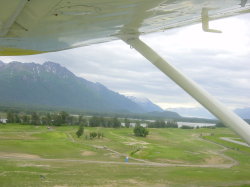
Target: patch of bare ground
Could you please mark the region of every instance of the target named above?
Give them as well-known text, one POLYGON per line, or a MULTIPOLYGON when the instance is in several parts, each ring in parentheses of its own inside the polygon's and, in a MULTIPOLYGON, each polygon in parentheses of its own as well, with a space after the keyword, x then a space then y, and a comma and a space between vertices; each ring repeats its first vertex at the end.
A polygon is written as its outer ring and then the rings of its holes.
POLYGON ((0 173, 0 176, 6 176, 6 171, 4 171, 0 173))
POLYGON ((227 161, 225 159, 219 156, 215 155, 211 156, 209 158, 205 158, 204 160, 206 164, 214 165, 219 164, 223 164, 227 161))
POLYGON ((94 148, 99 149, 105 149, 107 147, 103 146, 93 145, 94 148))
POLYGON ((249 187, 250 185, 250 181, 240 181, 238 182, 233 182, 224 184, 220 184, 220 187, 244 187, 242 186, 246 187, 249 187))
MULTIPOLYGON (((116 183, 111 183, 109 184, 102 184, 101 186, 103 187, 115 187, 120 186, 116 183)), ((101 185, 95 185, 93 186, 91 187, 101 187, 99 186, 101 185)))
POLYGON ((120 138, 121 139, 126 141, 122 143, 125 143, 123 144, 130 145, 134 145, 139 144, 137 145, 141 144, 139 145, 145 145, 150 144, 150 143, 143 141, 141 141, 131 137, 120 136, 111 132, 111 134, 115 135, 115 136, 120 138))
POLYGON ((23 164, 17 165, 20 167, 52 167, 49 165, 43 165, 28 163, 23 164))
POLYGON ((137 144, 142 145, 146 145, 150 143, 146 142, 140 141, 135 141, 133 142, 123 142, 124 144, 129 145, 139 145, 137 144))
POLYGON ((184 161, 176 160, 172 160, 161 158, 159 158, 154 161, 162 163, 167 163, 180 164, 185 164, 185 162, 184 161))
POLYGON ((96 152, 90 151, 84 151, 80 154, 83 156, 91 156, 96 155, 96 152))
POLYGON ((48 174, 44 173, 43 173, 32 171, 5 171, 5 174, 10 173, 19 173, 24 174, 24 173, 36 175, 41 175, 42 174, 44 176, 48 174))
POLYGON ((148 186, 157 187, 166 187, 166 185, 164 184, 155 184, 151 185, 153 184, 148 184, 144 182, 138 180, 132 179, 127 179, 129 180, 121 181, 126 184, 126 183, 128 184, 124 186, 129 186, 144 187, 148 186))
POLYGON ((196 138, 200 137, 200 134, 195 133, 190 135, 192 136, 190 137, 195 137, 196 138))
MULTIPOLYGON (((121 187, 119 186, 126 187, 132 187, 130 186, 137 187, 150 187, 148 186, 153 187, 168 187, 171 185, 167 184, 153 184, 144 182, 134 179, 127 179, 127 180, 111 181, 107 183, 109 184, 103 184, 100 186, 105 187, 121 187)), ((101 185, 95 185, 92 187, 98 187, 101 185)))
POLYGON ((12 153, 0 152, 0 156, 2 157, 6 157, 11 158, 9 157, 18 158, 32 159, 36 159, 41 158, 37 155, 30 154, 18 153, 12 153))
POLYGON ((120 158, 120 155, 119 155, 115 153, 107 153, 103 155, 108 156, 112 158, 120 158))
POLYGON ((144 142, 122 142, 126 145, 135 146, 140 146, 142 148, 147 148, 147 146, 146 145, 150 143, 144 142))
POLYGON ((32 135, 36 133, 33 133, 11 133, 1 134, 0 132, 0 140, 36 140, 39 138, 31 136, 32 135))
POLYGON ((195 155, 202 154, 200 152, 188 151, 183 151, 186 153, 195 155))
POLYGON ((153 133, 155 134, 151 134, 147 136, 148 139, 155 140, 161 140, 166 141, 168 140, 164 137, 159 135, 160 134, 153 133))

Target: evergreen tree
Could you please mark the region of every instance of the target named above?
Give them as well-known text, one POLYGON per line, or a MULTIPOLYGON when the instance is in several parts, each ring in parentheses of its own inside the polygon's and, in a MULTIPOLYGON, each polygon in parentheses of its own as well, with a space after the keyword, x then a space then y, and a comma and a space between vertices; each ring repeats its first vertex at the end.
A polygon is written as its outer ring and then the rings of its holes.
POLYGON ((128 128, 130 127, 130 121, 126 118, 124 119, 125 127, 128 128))
POLYGON ((169 128, 178 128, 178 125, 176 121, 167 121, 166 127, 169 128))
POLYGON ((19 116, 16 112, 16 114, 14 114, 14 122, 16 123, 20 123, 21 121, 19 116))
POLYGON ((62 124, 66 124, 68 119, 69 115, 67 112, 63 111, 62 110, 59 114, 60 122, 62 124))
POLYGON ((52 121, 52 117, 50 113, 47 113, 45 117, 45 125, 51 125, 52 121))
POLYGON ((7 114, 7 123, 14 123, 15 122, 14 117, 14 113, 12 111, 8 111, 7 114))
POLYGON ((78 117, 78 124, 80 124, 82 122, 83 118, 82 114, 81 116, 80 114, 78 117))
POLYGON ((62 123, 61 116, 59 114, 55 114, 53 115, 52 116, 52 124, 56 126, 58 126, 62 125, 62 123))
POLYGON ((100 125, 99 122, 99 118, 96 116, 94 116, 90 118, 89 122, 89 126, 94 127, 98 127, 100 125))
POLYGON ((25 114, 26 115, 22 115, 21 118, 22 125, 23 124, 29 124, 30 122, 30 117, 29 116, 25 114))
POLYGON ((116 117, 112 119, 112 126, 113 128, 117 128, 121 127, 121 123, 116 117))
POLYGON ((76 132, 77 137, 80 138, 80 136, 82 136, 84 132, 84 128, 83 125, 80 125, 77 131, 76 132))
POLYGON ((35 112, 33 112, 31 116, 31 124, 35 125, 39 125, 40 123, 40 119, 39 115, 35 112))

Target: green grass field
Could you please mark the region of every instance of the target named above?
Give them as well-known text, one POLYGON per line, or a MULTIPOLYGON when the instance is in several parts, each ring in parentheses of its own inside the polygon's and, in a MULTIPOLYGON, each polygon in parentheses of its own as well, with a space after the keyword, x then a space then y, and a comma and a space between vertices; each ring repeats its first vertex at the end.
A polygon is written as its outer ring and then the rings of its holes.
POLYGON ((250 186, 250 148, 248 147, 224 141, 219 137, 229 137, 236 138, 238 137, 227 128, 207 129, 149 129, 150 133, 146 138, 135 137, 132 133, 133 129, 122 128, 118 129, 106 128, 85 128, 85 135, 92 131, 104 133, 104 138, 89 140, 84 135, 78 139, 75 134, 79 127, 73 126, 52 127, 51 130, 44 126, 37 126, 8 124, 6 125, 0 125, 0 187, 7 187, 18 186, 23 187, 27 186, 42 187, 101 186, 107 187, 134 186, 154 186, 158 187, 171 186, 235 186, 250 186), (129 163, 124 162, 126 156, 129 156, 129 163))

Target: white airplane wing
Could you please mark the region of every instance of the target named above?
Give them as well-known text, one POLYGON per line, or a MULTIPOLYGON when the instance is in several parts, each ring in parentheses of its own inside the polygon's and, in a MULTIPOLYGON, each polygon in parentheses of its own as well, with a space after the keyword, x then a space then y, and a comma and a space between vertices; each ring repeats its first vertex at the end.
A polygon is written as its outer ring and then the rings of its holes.
POLYGON ((42 53, 67 49, 120 39, 127 43, 140 53, 206 108, 250 144, 250 126, 243 120, 224 106, 203 89, 161 57, 148 46, 139 39, 139 36, 144 34, 162 31, 169 29, 196 23, 201 21, 203 30, 207 32, 214 32, 219 33, 220 31, 209 28, 209 21, 212 20, 244 13, 250 12, 250 4, 245 0, 0 0, 0 55, 25 55, 42 53))
POLYGON ((115 40, 121 38, 121 36, 135 34, 141 35, 149 33, 163 31, 172 28, 188 25, 202 21, 202 16, 204 19, 204 29, 206 29, 208 22, 207 17, 211 20, 248 12, 250 7, 246 0, 150 0, 0 0, 0 55, 4 56, 13 55, 27 55, 67 49, 115 40))

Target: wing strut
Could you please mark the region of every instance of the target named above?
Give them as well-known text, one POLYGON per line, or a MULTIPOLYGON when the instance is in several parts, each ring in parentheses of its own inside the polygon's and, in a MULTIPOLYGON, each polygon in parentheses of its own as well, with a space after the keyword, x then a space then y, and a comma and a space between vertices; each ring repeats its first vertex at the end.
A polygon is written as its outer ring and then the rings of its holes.
POLYGON ((134 38, 122 38, 124 42, 125 42, 135 49, 148 60, 176 83, 194 98, 225 124, 229 127, 239 135, 250 145, 250 127, 247 123, 234 113, 228 109, 222 104, 214 98, 206 91, 198 85, 192 80, 186 76, 165 60, 160 56, 152 49, 139 39, 139 36, 134 38))

